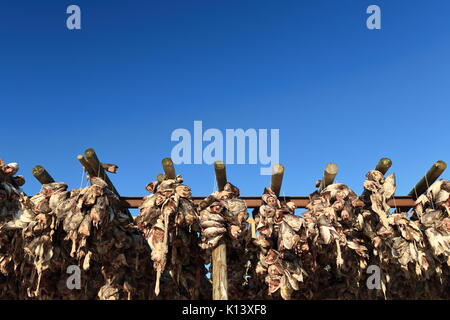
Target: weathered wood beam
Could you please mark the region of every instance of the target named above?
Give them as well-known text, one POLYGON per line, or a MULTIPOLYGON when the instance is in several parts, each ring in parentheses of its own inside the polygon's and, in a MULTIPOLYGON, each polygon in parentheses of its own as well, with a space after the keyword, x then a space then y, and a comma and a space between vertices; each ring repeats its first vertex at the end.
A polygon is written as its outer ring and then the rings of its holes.
POLYGON ((222 161, 216 161, 214 164, 215 174, 218 187, 218 191, 222 191, 227 182, 226 167, 224 162, 222 161))
POLYGON ((47 171, 43 166, 37 165, 32 169, 32 173, 35 178, 42 184, 46 184, 55 182, 55 180, 53 178, 47 171))
POLYGON ((212 264, 213 300, 228 300, 228 286, 227 273, 226 244, 221 240, 217 247, 212 250, 212 264))
POLYGON ((100 161, 95 152, 94 149, 90 148, 86 149, 84 154, 86 159, 93 171, 96 177, 102 178, 103 180, 106 175, 100 161))
MULTIPOLYGON (((375 170, 381 172, 384 176, 386 173, 392 165, 392 161, 388 158, 381 158, 377 164, 375 168, 375 170)), ((369 196, 369 191, 366 189, 365 188, 362 194, 361 193, 361 198, 367 200, 368 200, 369 196)))
POLYGON ((278 197, 280 193, 284 174, 284 166, 280 164, 274 164, 272 168, 271 187, 271 189, 276 195, 278 197))
POLYGON ((94 171, 91 167, 90 165, 84 157, 83 155, 77 155, 77 159, 80 163, 84 169, 88 174, 88 175, 93 177, 95 176, 95 172, 94 171))
POLYGON ((319 191, 320 191, 324 189, 329 185, 333 184, 335 178, 338 172, 338 166, 334 163, 329 163, 325 168, 321 182, 319 187, 319 191))
MULTIPOLYGON (((77 158, 88 173, 90 177, 98 177, 104 180, 107 184, 110 190, 118 196, 120 197, 120 195, 110 179, 106 173, 100 161, 95 152, 91 147, 85 151, 85 156, 79 155, 77 158)), ((130 212, 126 206, 125 211, 132 220, 133 218, 130 212)))
POLYGON ((85 158, 89 164, 93 172, 94 176, 98 177, 104 180, 108 185, 111 191, 113 191, 116 195, 120 195, 119 194, 117 190, 103 168, 100 161, 95 152, 94 149, 90 148, 85 151, 85 158))
POLYGON ((392 163, 391 159, 387 158, 381 158, 375 168, 375 170, 380 171, 383 175, 386 174, 386 173, 392 165, 392 163))
POLYGON ((428 188, 428 187, 432 185, 446 169, 447 167, 446 163, 443 161, 436 161, 424 176, 415 186, 409 193, 408 195, 411 196, 416 199, 425 192, 428 188))
POLYGON ((167 179, 174 179, 176 178, 176 174, 173 162, 171 158, 164 158, 162 161, 162 165, 167 179))
MULTIPOLYGON (((213 300, 228 300, 228 291, 227 268, 227 250, 226 245, 223 239, 219 241, 219 245, 212 250, 212 273, 213 295, 213 300)), ((216 161, 214 164, 215 173, 219 191, 222 191, 227 182, 226 171, 226 167, 224 161, 216 161)))
POLYGON ((250 217, 250 218, 247 219, 247 221, 250 225, 250 229, 251 233, 250 233, 252 238, 256 239, 256 223, 255 219, 254 219, 250 217))

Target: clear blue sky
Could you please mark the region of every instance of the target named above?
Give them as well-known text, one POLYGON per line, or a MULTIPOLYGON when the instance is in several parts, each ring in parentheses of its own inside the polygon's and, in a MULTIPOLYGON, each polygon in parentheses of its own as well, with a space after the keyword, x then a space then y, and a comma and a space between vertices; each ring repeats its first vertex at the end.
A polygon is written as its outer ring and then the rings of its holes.
MULTIPOLYGON (((205 128, 229 129, 240 128, 280 128, 280 159, 286 168, 283 190, 285 195, 306 195, 314 190, 314 184, 328 162, 335 162, 341 167, 336 181, 346 183, 357 192, 361 191, 365 173, 374 167, 380 157, 388 156, 395 162, 391 171, 397 174, 398 194, 406 194, 435 160, 450 161, 449 107, 450 103, 450 1, 315 0, 311 1, 218 0, 110 1, 14 1, 0 2, 0 103, 2 116, 0 148, 4 160, 18 162, 27 180, 24 190, 31 194, 39 192, 39 186, 30 173, 35 164, 44 165, 58 181, 65 181, 72 189, 80 186, 82 170, 75 156, 92 146, 104 162, 118 163, 119 173, 111 178, 122 195, 146 195, 144 186, 162 171, 160 161, 169 155, 175 143, 170 141, 171 132, 177 128, 193 129, 193 120, 202 120, 205 128), (69 31, 66 27, 66 7, 71 4, 80 5, 82 13, 82 31, 69 31), (378 4, 382 11, 382 31, 369 31, 365 26, 367 6, 378 4)), ((233 165, 228 168, 228 179, 239 187, 243 195, 259 195, 270 180, 270 176, 259 176, 260 165, 233 165)), ((209 194, 214 186, 213 167, 206 165, 181 165, 176 167, 196 196, 209 194)))

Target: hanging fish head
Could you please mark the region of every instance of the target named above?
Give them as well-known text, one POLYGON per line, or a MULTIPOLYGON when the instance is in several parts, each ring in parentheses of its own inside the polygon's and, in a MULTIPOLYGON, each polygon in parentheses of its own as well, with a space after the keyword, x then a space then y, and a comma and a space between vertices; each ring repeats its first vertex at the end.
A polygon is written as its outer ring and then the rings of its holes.
POLYGON ((176 194, 179 196, 183 198, 187 198, 191 197, 191 188, 185 185, 178 185, 175 189, 176 194))
POLYGON ((207 210, 212 213, 216 214, 220 214, 224 208, 224 207, 220 202, 216 201, 217 202, 214 202, 209 206, 207 210))

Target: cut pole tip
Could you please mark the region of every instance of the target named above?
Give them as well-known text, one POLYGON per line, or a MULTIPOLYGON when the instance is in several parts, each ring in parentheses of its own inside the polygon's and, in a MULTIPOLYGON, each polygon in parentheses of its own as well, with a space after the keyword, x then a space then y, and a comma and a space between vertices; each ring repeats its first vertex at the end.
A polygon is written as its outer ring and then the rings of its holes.
POLYGON ((327 173, 332 174, 337 174, 338 170, 338 168, 337 164, 333 163, 329 163, 326 167, 325 170, 327 173))
POLYGON ((284 166, 280 164, 276 164, 272 166, 272 171, 271 188, 273 192, 274 192, 276 196, 279 196, 281 189, 284 173, 284 166))
POLYGON ((36 165, 32 170, 32 173, 35 178, 42 184, 46 184, 50 183, 55 182, 54 180, 44 167, 40 165, 36 165))
POLYGON ((443 171, 441 173, 445 170, 446 170, 447 166, 447 165, 444 161, 440 160, 436 162, 435 162, 434 166, 439 170, 443 171))
POLYGON ((337 164, 333 163, 328 163, 324 170, 323 177, 320 184, 319 190, 321 190, 325 189, 328 185, 333 184, 335 178, 338 172, 338 168, 337 164))
POLYGON ((166 177, 170 179, 175 179, 176 175, 174 166, 173 162, 171 158, 165 158, 162 160, 162 164, 166 177))
POLYGON ((375 170, 380 171, 383 175, 386 174, 386 173, 392 165, 392 163, 391 159, 387 158, 381 158, 378 163, 375 169, 375 170))
POLYGON ((215 161, 214 164, 215 169, 224 169, 225 167, 225 163, 222 161, 215 161))
POLYGON ((215 173, 219 191, 222 191, 227 182, 226 167, 225 163, 222 161, 216 161, 214 164, 215 173))
POLYGON ((40 165, 36 165, 32 170, 32 174, 35 175, 42 174, 40 173, 44 172, 45 169, 41 166, 40 165))
POLYGON ((417 198, 427 190, 439 177, 446 170, 447 166, 447 165, 444 161, 438 160, 440 161, 436 161, 424 176, 414 187, 410 192, 409 195, 415 197, 413 198, 417 198))

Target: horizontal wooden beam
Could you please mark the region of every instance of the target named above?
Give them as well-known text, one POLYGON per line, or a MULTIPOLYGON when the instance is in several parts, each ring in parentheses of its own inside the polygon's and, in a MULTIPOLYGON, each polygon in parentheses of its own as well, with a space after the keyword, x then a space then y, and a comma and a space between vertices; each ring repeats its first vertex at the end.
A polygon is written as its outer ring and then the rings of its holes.
MULTIPOLYGON (((415 200, 410 196, 398 196, 388 201, 389 206, 393 207, 404 208, 412 208, 415 204, 415 200)), ((143 201, 143 197, 121 197, 121 199, 128 208, 137 208, 141 205, 143 201)), ((281 200, 291 201, 295 203, 298 208, 305 208, 310 201, 309 197, 282 197, 281 200)), ((261 197, 239 197, 246 202, 248 208, 258 208, 261 204, 261 197)), ((198 204, 206 198, 204 197, 191 197, 195 204, 198 204)), ((362 200, 359 205, 363 205, 362 200)))

